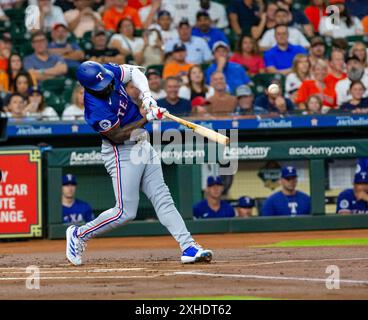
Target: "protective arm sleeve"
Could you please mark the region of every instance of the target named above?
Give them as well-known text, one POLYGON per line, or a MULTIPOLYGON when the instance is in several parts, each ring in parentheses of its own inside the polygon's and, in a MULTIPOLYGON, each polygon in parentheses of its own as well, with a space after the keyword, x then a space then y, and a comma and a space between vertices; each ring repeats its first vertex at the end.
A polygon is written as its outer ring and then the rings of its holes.
POLYGON ((132 65, 124 64, 120 66, 122 70, 123 74, 122 79, 124 84, 128 83, 126 82, 132 81, 132 84, 142 92, 140 93, 150 92, 148 81, 145 75, 140 69, 145 69, 142 67, 132 65))

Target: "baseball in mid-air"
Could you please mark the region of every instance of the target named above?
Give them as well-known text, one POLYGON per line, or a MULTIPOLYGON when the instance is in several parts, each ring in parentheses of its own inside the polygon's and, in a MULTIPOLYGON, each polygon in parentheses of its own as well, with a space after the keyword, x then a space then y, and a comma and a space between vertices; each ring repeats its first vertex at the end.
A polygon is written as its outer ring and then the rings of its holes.
POLYGON ((276 84, 271 84, 268 88, 268 93, 275 95, 279 93, 280 91, 280 89, 278 85, 276 84))

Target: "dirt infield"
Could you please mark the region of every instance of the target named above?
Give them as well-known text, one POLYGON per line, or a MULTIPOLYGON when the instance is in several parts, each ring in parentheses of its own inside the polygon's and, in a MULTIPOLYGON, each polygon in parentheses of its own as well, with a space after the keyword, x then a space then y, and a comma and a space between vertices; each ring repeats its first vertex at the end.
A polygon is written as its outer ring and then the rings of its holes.
POLYGON ((121 238, 95 239, 89 243, 83 266, 77 267, 68 265, 65 258, 65 241, 38 240, 7 243, 0 243, 0 299, 113 299, 170 298, 204 296, 248 296, 266 298, 307 299, 368 299, 368 246, 362 246, 283 248, 256 247, 286 240, 353 238, 368 238, 368 230, 353 230, 351 231, 305 232, 208 235, 195 236, 196 240, 204 246, 214 250, 215 258, 211 264, 193 265, 181 265, 179 261, 180 253, 175 242, 171 237, 121 238), (41 268, 40 290, 26 290, 26 268, 29 264, 41 268), (340 290, 330 290, 326 288, 326 268, 331 265, 339 266, 340 273, 340 290))

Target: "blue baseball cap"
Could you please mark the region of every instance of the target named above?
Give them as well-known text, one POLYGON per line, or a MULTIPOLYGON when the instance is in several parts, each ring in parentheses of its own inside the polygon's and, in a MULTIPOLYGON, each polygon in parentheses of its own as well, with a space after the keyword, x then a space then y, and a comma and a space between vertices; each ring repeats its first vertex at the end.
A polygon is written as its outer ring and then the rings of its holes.
POLYGON ((207 187, 210 187, 214 185, 223 185, 223 184, 222 180, 220 176, 215 177, 211 176, 210 175, 207 179, 207 187))
POLYGON ((62 181, 62 185, 77 185, 76 177, 74 175, 70 174, 65 174, 67 175, 63 175, 62 181))
POLYGON ((291 166, 286 166, 281 169, 281 177, 286 179, 289 178, 295 177, 299 176, 297 174, 296 168, 295 168, 291 166))
POLYGON ((236 207, 247 208, 253 208, 255 205, 255 200, 247 196, 243 196, 238 199, 238 203, 237 203, 236 207))
POLYGON ((368 184, 368 172, 362 171, 360 172, 355 174, 354 179, 354 183, 359 184, 368 184))

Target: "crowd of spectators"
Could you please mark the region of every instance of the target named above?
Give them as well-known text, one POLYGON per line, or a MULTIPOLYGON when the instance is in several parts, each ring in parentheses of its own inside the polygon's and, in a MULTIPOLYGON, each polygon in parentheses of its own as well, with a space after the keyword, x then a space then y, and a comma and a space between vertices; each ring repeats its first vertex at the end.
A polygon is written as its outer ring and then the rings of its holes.
POLYGON ((368 36, 368 9, 365 0, 312 0, 308 2, 293 0, 233 0, 229 1, 183 0, 54 0, 1 0, 0 5, 0 25, 10 21, 7 13, 12 10, 24 10, 29 5, 37 5, 39 9, 39 23, 32 29, 24 30, 24 42, 31 44, 31 53, 17 52, 11 29, 0 33, 0 83, 2 111, 12 118, 30 117, 39 120, 79 120, 83 118, 83 89, 76 85, 73 94, 69 94, 63 110, 58 109, 44 97, 44 83, 67 76, 73 79, 73 72, 83 60, 93 60, 101 63, 136 64, 145 67, 153 97, 173 114, 208 118, 260 114, 316 114, 335 112, 368 113, 368 66, 366 41, 364 35, 368 36), (328 4, 339 8, 339 22, 332 22, 326 11, 328 4), (264 90, 270 83, 276 83, 280 88, 280 94, 271 94, 264 90), (353 42, 348 37, 355 37, 353 42), (259 88, 261 79, 263 87, 259 88))

